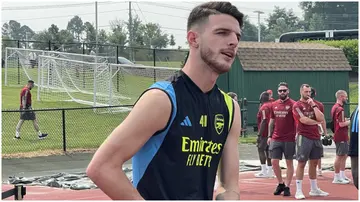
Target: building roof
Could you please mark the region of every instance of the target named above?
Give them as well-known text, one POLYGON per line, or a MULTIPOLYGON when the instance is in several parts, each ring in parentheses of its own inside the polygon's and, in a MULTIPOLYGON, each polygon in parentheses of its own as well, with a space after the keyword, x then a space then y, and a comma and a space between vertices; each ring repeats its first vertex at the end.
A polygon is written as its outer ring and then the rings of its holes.
POLYGON ((317 43, 286 43, 264 42, 239 42, 238 56, 243 68, 246 71, 351 71, 351 68, 345 55, 341 49, 317 43))

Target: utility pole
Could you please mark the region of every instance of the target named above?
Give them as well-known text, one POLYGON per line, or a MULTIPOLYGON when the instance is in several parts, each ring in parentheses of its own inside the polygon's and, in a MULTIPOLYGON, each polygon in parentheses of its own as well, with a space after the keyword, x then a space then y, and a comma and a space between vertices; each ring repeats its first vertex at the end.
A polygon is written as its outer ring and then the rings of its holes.
POLYGON ((129 1, 129 45, 130 53, 129 57, 131 58, 128 58, 132 61, 135 61, 133 60, 133 56, 132 52, 133 54, 132 46, 133 42, 132 44, 133 38, 133 31, 132 18, 132 14, 131 1, 129 1))
POLYGON ((95 53, 96 57, 95 57, 97 61, 98 49, 98 10, 97 1, 95 1, 95 19, 96 35, 96 49, 95 53))
POLYGON ((27 49, 29 45, 28 38, 28 32, 26 31, 25 35, 26 33, 26 39, 25 48, 27 49))
MULTIPOLYGON (((94 103, 93 104, 94 107, 96 106, 96 87, 98 86, 96 86, 97 66, 98 47, 98 16, 97 1, 95 1, 95 23, 96 31, 95 29, 96 35, 96 44, 95 57, 94 74, 93 87, 94 91, 93 98, 94 103)), ((96 108, 94 108, 94 112, 95 112, 96 108)))
POLYGON ((255 11, 253 12, 258 14, 258 42, 262 41, 261 40, 261 32, 260 19, 260 15, 265 13, 261 11, 255 11))

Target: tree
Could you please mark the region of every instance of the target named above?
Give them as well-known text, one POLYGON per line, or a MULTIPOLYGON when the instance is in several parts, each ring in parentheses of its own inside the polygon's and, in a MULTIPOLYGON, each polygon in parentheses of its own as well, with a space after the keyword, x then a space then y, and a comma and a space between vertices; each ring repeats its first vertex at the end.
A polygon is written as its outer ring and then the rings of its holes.
POLYGON ((4 36, 8 37, 9 40, 10 38, 9 39, 10 36, 10 27, 8 23, 4 23, 2 27, 2 37, 6 37, 4 36))
POLYGON ((21 40, 21 24, 18 22, 14 20, 10 20, 9 23, 9 35, 11 39, 20 40, 21 40))
POLYGON ((170 36, 170 44, 169 45, 173 47, 176 45, 175 41, 174 36, 172 33, 170 36))
POLYGON ((122 46, 124 46, 128 41, 127 39, 126 24, 124 21, 116 19, 116 20, 111 21, 110 24, 112 32, 110 36, 109 37, 109 42, 112 43, 122 46))
POLYGON ((19 35, 20 35, 20 39, 25 40, 31 40, 32 38, 35 34, 35 33, 31 28, 26 25, 22 25, 24 26, 21 26, 19 35))
POLYGON ((142 23, 142 22, 138 16, 139 15, 135 15, 132 19, 131 30, 130 29, 130 24, 129 22, 125 22, 125 24, 126 24, 129 36, 129 46, 133 47, 140 46, 144 46, 143 30, 141 29, 142 23), (130 44, 130 31, 132 35, 132 44, 130 44))
POLYGON ((264 27, 264 41, 269 41, 273 42, 281 36, 281 34, 288 32, 297 31, 298 31, 302 28, 302 24, 300 24, 301 20, 300 22, 299 18, 293 13, 292 9, 287 10, 284 8, 280 8, 276 6, 273 12, 268 15, 270 16, 266 19, 267 25, 267 29, 264 27))
POLYGON ((162 48, 166 48, 169 42, 168 35, 169 34, 163 34, 161 28, 159 24, 155 23, 148 23, 146 24, 141 26, 141 28, 140 28, 143 34, 144 44, 146 47, 158 49, 162 48))
POLYGON ((281 18, 277 19, 276 23, 272 25, 272 28, 268 30, 268 34, 266 35, 265 36, 265 41, 269 41, 274 42, 275 40, 276 39, 280 37, 282 33, 284 33, 294 31, 294 28, 290 26, 292 25, 287 24, 285 19, 284 18, 281 18))
POLYGON ((96 31, 94 27, 91 23, 87 22, 85 22, 84 25, 85 38, 84 41, 88 50, 89 53, 91 49, 92 50, 93 50, 95 46, 94 44, 96 41, 96 31))
POLYGON ((313 15, 311 19, 310 18, 309 27, 309 31, 314 31, 323 30, 325 29, 325 25, 324 20, 322 15, 321 17, 321 15, 317 13, 313 13, 313 15))
POLYGON ((311 18, 313 18, 314 14, 318 14, 323 20, 323 24, 324 30, 331 30, 338 29, 336 30, 349 29, 358 29, 358 2, 348 2, 344 1, 332 2, 324 2, 320 1, 314 2, 310 2, 304 1, 299 4, 300 8, 304 11, 304 21, 307 22, 305 27, 308 31, 310 27, 311 18))
POLYGON ((80 42, 80 37, 85 28, 82 19, 78 16, 76 15, 68 22, 67 29, 73 36, 74 39, 77 39, 78 42, 80 42))
POLYGON ((270 30, 274 28, 274 26, 277 26, 278 24, 277 20, 279 19, 283 19, 285 24, 292 28, 291 29, 291 30, 295 30, 299 28, 299 19, 294 13, 292 9, 286 10, 286 8, 281 8, 277 6, 275 6, 274 10, 269 16, 266 20, 268 24, 267 25, 267 26, 270 30))
MULTIPOLYGON (((245 15, 243 19, 244 24, 243 29, 241 40, 242 41, 258 41, 258 28, 250 22, 250 21, 247 15, 245 15)), ((263 35, 263 33, 260 34, 263 35)))

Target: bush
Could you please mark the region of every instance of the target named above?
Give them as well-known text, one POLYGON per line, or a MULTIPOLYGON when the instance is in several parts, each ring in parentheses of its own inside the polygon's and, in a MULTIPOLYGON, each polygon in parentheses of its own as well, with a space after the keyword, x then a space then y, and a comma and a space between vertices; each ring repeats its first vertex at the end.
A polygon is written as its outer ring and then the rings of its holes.
POLYGON ((312 40, 305 40, 300 42, 305 43, 321 43, 330 46, 342 49, 349 63, 352 67, 352 71, 354 72, 358 72, 358 41, 357 39, 355 40, 316 40, 310 41, 312 40))

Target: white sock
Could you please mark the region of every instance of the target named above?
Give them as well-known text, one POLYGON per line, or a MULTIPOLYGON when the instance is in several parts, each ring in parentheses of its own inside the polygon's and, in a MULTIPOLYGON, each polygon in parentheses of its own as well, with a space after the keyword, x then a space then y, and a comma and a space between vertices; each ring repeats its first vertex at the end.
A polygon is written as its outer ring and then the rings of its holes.
POLYGON ((302 192, 302 180, 296 180, 296 184, 297 192, 302 192))
POLYGON ((267 173, 266 165, 267 164, 261 164, 261 172, 265 173, 266 171, 267 173))
POLYGON ((318 188, 317 184, 317 180, 315 179, 310 179, 311 190, 317 190, 318 188))
POLYGON ((340 177, 341 179, 345 179, 345 175, 344 171, 341 171, 340 169, 340 177))
POLYGON ((20 134, 17 130, 16 133, 15 137, 16 135, 16 137, 20 137, 20 134))
POLYGON ((39 131, 38 134, 40 137, 42 135, 41 131, 39 131))
POLYGON ((340 174, 339 173, 335 173, 334 178, 336 180, 340 179, 340 174))
POLYGON ((267 166, 267 170, 270 171, 272 170, 272 166, 267 166))

